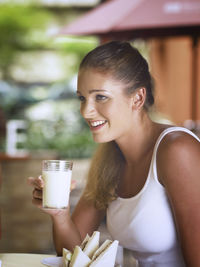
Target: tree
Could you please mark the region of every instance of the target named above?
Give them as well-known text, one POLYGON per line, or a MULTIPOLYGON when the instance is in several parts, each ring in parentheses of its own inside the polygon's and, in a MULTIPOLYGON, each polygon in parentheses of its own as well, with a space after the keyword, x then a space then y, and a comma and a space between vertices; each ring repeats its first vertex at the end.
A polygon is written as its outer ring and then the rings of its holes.
POLYGON ((1 4, 0 9, 0 67, 1 75, 3 80, 9 80, 9 69, 11 65, 15 62, 16 58, 17 52, 24 50, 30 50, 38 48, 42 46, 40 40, 35 41, 33 35, 34 32, 44 30, 45 24, 46 26, 50 18, 50 13, 43 9, 35 6, 25 5, 1 4))

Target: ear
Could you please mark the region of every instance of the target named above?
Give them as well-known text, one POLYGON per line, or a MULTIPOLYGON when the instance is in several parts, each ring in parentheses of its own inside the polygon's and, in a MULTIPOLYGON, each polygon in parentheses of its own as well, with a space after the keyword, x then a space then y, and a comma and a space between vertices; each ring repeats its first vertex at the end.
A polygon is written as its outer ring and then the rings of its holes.
POLYGON ((142 108, 144 104, 146 97, 146 90, 145 88, 141 88, 137 90, 133 96, 132 101, 133 99, 132 104, 132 108, 138 110, 142 108))

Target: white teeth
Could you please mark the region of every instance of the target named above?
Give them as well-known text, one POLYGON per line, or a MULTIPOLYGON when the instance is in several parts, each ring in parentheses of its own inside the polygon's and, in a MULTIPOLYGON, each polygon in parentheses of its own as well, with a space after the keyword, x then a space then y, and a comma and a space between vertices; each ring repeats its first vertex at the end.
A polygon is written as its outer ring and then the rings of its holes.
POLYGON ((97 121, 93 122, 90 122, 91 126, 95 127, 99 125, 101 125, 105 123, 105 121, 97 121))

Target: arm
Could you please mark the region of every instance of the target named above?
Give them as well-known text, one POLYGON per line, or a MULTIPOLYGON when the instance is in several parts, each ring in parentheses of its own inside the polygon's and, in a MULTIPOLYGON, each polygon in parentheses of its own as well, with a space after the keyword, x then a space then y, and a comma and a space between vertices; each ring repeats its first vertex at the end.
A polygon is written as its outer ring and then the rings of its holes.
POLYGON ((85 237, 87 233, 90 234, 98 228, 105 215, 105 211, 101 211, 96 209, 93 204, 86 201, 83 196, 82 196, 77 205, 71 217, 69 209, 42 209, 42 196, 43 180, 40 178, 35 178, 31 177, 27 180, 30 186, 34 187, 33 194, 33 198, 32 200, 33 204, 47 213, 51 216, 53 223, 53 234, 54 242, 57 254, 60 255, 62 254, 62 248, 64 247, 71 250, 76 246, 74 245, 79 245, 85 237))
POLYGON ((67 215, 66 213, 57 215, 52 217, 53 223, 53 234, 56 250, 59 255, 62 253, 62 248, 64 247, 72 250, 75 246, 81 243, 85 237, 87 233, 90 235, 96 230, 97 230, 99 226, 105 215, 105 211, 101 211, 96 209, 93 204, 89 203, 85 200, 83 196, 82 196, 77 205, 71 217, 70 218, 69 210, 67 210, 67 215))
POLYGON ((157 157, 157 169, 160 182, 165 186, 173 211, 179 238, 184 258, 187 266, 194 267, 200 266, 200 188, 200 143, 191 136, 181 132, 176 132, 168 135, 164 138, 159 147, 157 157))

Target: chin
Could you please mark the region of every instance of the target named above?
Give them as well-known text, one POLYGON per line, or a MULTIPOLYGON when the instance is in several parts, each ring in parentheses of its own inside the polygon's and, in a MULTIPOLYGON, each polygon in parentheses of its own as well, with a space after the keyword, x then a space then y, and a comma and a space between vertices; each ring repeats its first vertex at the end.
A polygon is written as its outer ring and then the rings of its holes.
POLYGON ((95 143, 106 143, 114 140, 115 139, 103 136, 97 136, 93 135, 93 139, 95 143))

